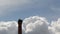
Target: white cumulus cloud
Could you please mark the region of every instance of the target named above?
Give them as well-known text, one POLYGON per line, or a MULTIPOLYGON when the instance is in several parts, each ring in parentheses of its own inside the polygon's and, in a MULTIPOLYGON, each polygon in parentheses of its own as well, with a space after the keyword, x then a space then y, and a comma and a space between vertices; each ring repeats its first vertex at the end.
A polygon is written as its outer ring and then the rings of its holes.
POLYGON ((26 18, 23 22, 23 24, 25 28, 25 33, 28 34, 50 34, 48 27, 49 27, 49 23, 47 22, 46 18, 37 16, 33 16, 33 17, 26 18))
POLYGON ((52 21, 50 28, 52 32, 53 30, 53 33, 58 34, 60 34, 60 18, 56 21, 52 21))
MULTIPOLYGON (((26 18, 23 20, 22 29, 22 31, 23 29, 22 34, 60 34, 60 19, 59 17, 57 21, 52 21, 50 24, 48 21, 45 17, 35 16, 31 16, 33 17, 26 18)), ((4 22, 6 21, 1 21, 0 24, 0 34, 18 34, 18 25, 16 21, 10 21, 4 22)))
POLYGON ((0 22, 0 34, 17 34, 17 22, 15 21, 10 21, 6 22, 0 22))

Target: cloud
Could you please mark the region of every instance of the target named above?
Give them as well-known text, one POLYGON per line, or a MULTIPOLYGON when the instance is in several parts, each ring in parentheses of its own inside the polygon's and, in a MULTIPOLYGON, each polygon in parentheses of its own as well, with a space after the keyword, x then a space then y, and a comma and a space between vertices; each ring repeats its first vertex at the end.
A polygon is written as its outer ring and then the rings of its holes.
POLYGON ((25 33, 28 34, 50 34, 48 27, 49 27, 49 23, 47 22, 46 18, 37 16, 33 16, 33 17, 26 18, 23 22, 23 24, 25 28, 25 33))
MULTIPOLYGON (((28 18, 26 18, 23 20, 22 29, 22 34, 60 34, 60 19, 59 17, 57 21, 52 21, 50 24, 48 21, 45 17, 36 16, 32 16, 28 18)), ((18 34, 18 25, 16 21, 0 21, 0 34, 18 34)))
POLYGON ((0 34, 17 34, 17 22, 15 21, 10 21, 6 22, 0 22, 0 34))
POLYGON ((60 18, 56 21, 52 21, 50 28, 52 32, 53 30, 53 33, 58 34, 60 34, 60 18))
POLYGON ((57 21, 53 21, 50 23, 45 19, 47 18, 37 16, 33 16, 28 18, 27 18, 23 21, 23 25, 25 29, 25 34, 59 34, 60 32, 60 19, 59 17, 57 21))

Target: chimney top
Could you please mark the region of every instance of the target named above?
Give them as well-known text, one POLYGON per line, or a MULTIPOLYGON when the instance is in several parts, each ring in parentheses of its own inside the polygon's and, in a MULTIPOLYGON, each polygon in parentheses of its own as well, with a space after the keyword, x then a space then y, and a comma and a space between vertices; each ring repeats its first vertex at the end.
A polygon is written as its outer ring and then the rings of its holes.
POLYGON ((22 22, 21 18, 20 20, 19 18, 18 22, 22 22))

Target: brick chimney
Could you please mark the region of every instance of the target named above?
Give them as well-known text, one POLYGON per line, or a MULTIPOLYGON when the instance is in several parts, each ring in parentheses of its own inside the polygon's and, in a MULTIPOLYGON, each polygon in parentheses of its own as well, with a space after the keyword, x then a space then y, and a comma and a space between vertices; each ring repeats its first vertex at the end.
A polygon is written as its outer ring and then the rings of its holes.
POLYGON ((22 20, 20 18, 18 21, 18 34, 22 34, 22 20))

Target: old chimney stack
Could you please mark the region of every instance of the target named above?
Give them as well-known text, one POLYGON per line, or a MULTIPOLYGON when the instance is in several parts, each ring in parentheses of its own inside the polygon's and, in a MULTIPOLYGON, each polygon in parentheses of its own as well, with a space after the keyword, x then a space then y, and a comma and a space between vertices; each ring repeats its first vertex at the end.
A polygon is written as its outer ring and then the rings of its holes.
POLYGON ((18 21, 18 34, 22 34, 22 20, 20 18, 18 21))

